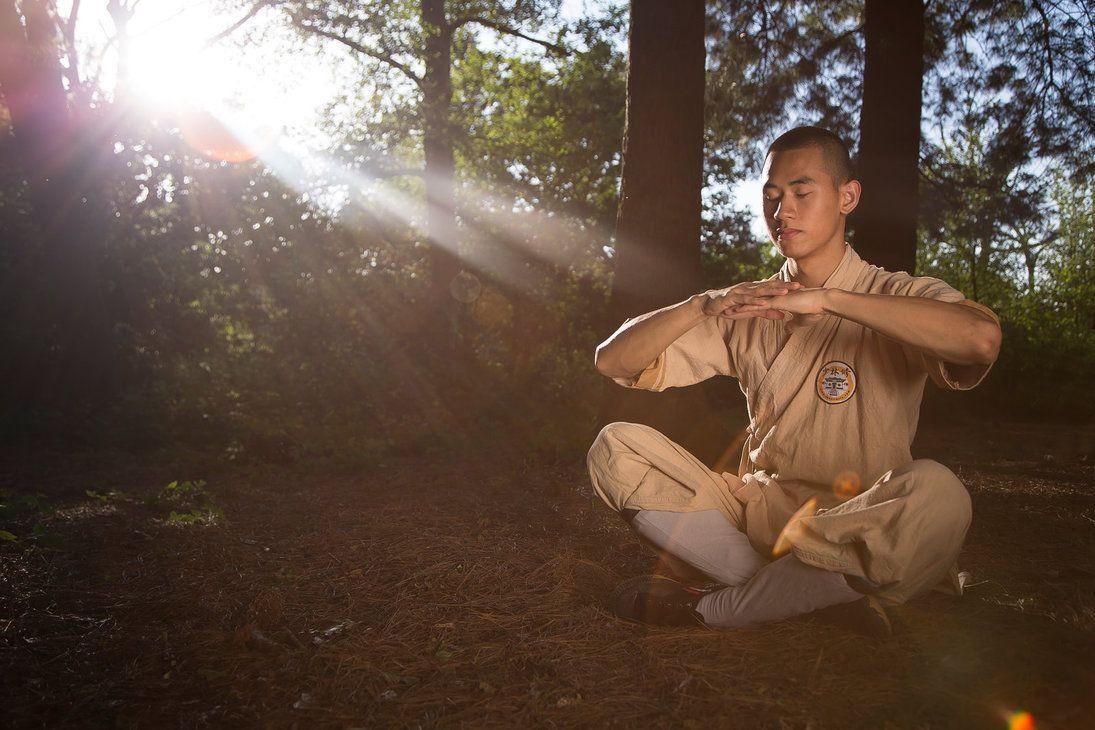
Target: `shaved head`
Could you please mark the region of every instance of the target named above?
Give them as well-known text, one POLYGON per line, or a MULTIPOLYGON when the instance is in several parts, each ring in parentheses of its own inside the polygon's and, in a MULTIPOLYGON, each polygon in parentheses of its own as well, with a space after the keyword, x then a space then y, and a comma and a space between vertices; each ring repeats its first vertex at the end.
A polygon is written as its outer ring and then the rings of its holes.
POLYGON ((767 155, 779 152, 814 147, 821 151, 825 168, 832 178, 834 185, 838 187, 854 178, 848 148, 838 135, 824 128, 813 126, 800 126, 782 134, 769 146, 767 155))

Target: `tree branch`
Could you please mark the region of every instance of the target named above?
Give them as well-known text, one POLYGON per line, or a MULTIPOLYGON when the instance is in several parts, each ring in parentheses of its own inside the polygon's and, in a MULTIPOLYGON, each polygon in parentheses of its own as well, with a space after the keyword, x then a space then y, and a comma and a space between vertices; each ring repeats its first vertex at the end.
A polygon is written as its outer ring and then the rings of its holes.
POLYGON ((70 82, 70 89, 77 94, 83 96, 83 91, 81 87, 78 62, 79 61, 75 39, 75 31, 81 0, 73 0, 71 11, 68 18, 59 23, 65 45, 65 50, 68 57, 68 64, 65 72, 70 82))
POLYGON ((230 35, 249 21, 265 8, 274 6, 280 4, 284 0, 257 0, 247 13, 237 21, 224 30, 209 38, 203 45, 203 50, 209 47, 230 35))
POLYGON ((1039 2, 1034 2, 1033 6, 1042 21, 1043 31, 1041 35, 1041 44, 1045 52, 1045 60, 1048 67, 1050 85, 1057 89, 1052 43, 1052 24, 1045 10, 1039 2))
POLYGON ((407 65, 395 59, 389 54, 366 46, 354 40, 311 24, 299 18, 294 18, 301 29, 338 42, 357 52, 387 64, 403 73, 421 89, 423 83, 421 78, 407 65))
POLYGON ((65 22, 65 32, 67 36, 71 38, 74 37, 76 24, 81 0, 73 0, 70 14, 68 18, 65 22))
POLYGON ((450 29, 454 30, 466 24, 478 24, 495 30, 503 34, 517 37, 539 45, 556 55, 561 56, 568 56, 570 51, 564 47, 548 41, 530 36, 512 27, 490 19, 477 16, 466 16, 455 19, 450 25, 450 29))

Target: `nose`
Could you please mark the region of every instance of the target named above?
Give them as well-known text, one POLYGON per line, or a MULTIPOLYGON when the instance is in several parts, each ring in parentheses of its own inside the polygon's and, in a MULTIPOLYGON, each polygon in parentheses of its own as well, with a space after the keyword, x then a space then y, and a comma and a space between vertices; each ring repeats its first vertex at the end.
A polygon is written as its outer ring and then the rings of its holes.
POLYGON ((794 209, 788 196, 783 196, 780 200, 775 210, 773 217, 777 220, 782 221, 794 217, 794 209))

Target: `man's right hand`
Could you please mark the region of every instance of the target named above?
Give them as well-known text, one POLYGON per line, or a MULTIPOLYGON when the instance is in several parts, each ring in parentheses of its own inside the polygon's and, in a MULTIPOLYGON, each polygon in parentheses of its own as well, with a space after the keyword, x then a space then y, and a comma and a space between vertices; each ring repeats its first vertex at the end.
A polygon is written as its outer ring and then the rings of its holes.
POLYGON ((741 319, 751 317, 762 317, 770 319, 781 319, 789 318, 780 310, 771 308, 770 303, 773 297, 780 296, 802 288, 800 282, 785 282, 777 280, 765 280, 754 282, 744 282, 722 289, 707 291, 700 295, 701 308, 704 314, 710 316, 717 316, 729 319, 741 319))

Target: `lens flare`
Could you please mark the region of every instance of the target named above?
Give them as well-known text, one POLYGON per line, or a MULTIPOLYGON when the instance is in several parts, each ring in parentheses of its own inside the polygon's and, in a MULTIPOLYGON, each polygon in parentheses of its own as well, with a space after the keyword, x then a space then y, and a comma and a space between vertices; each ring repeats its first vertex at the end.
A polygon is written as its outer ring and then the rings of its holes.
POLYGON ((812 516, 816 511, 818 502, 817 498, 812 497, 797 510, 788 521, 776 541, 772 553, 773 558, 781 556, 790 551, 796 541, 802 536, 804 528, 802 524, 803 518, 812 516))
POLYGON ((452 279, 449 287, 451 296, 458 301, 462 303, 468 304, 473 302, 480 297, 483 289, 481 282, 475 275, 467 271, 461 271, 457 276, 452 279))
POLYGON ((1008 730, 1036 730, 1036 726, 1033 717, 1030 712, 1022 711, 1012 712, 1008 717, 1008 730))
POLYGON ((513 317, 513 306, 505 296, 492 288, 487 288, 476 301, 473 311, 473 316, 475 320, 485 327, 492 330, 499 330, 511 326, 513 317))
POLYGON ((736 474, 737 460, 741 455, 743 445, 750 434, 748 428, 743 428, 735 434, 733 438, 717 460, 713 468, 716 473, 722 474, 727 472, 732 468, 736 474))
POLYGON ((226 122, 204 109, 188 109, 179 113, 178 122, 180 133, 188 145, 199 154, 210 160, 231 163, 242 163, 251 161, 262 154, 273 145, 277 135, 267 130, 245 135, 231 128, 226 122))
POLYGON ((846 471, 839 474, 834 481, 833 488, 834 495, 842 501, 846 501, 858 495, 861 490, 861 479, 857 472, 850 471, 846 471))

